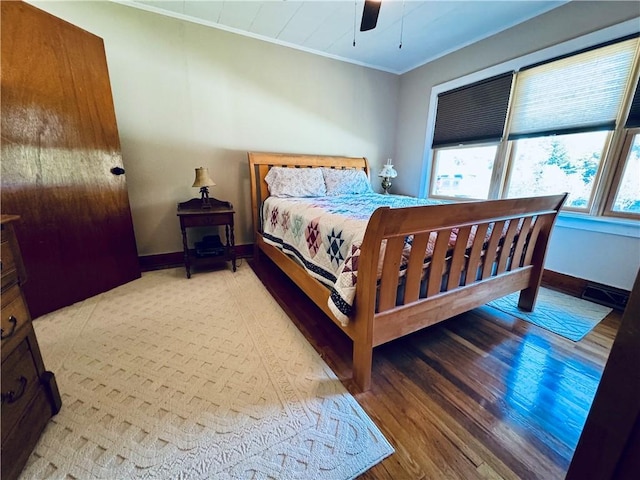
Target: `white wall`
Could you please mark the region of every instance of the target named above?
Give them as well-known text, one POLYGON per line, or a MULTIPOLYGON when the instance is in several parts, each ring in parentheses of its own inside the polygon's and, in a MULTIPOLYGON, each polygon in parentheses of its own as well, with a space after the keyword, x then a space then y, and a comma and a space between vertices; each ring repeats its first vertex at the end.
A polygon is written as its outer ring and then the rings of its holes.
POLYGON ((366 156, 376 169, 393 153, 399 77, 389 74, 321 57, 110 2, 29 2, 103 38, 109 70, 139 256, 182 251, 180 231, 175 209, 177 203, 199 195, 192 187, 195 167, 206 166, 217 185, 210 189, 212 196, 233 202, 236 212, 236 244, 252 243, 250 201, 247 154, 250 150, 366 156))
MULTIPOLYGON (((635 228, 635 236, 625 235, 615 235, 594 231, 589 231, 582 229, 576 229, 571 226, 561 226, 557 225, 552 236, 552 240, 546 263, 548 269, 577 277, 620 288, 631 291, 640 262, 640 241, 638 237, 638 227, 635 228)), ((559 222, 565 221, 561 218, 559 222)))
MULTIPOLYGON (((595 31, 637 17, 640 13, 637 2, 590 2, 572 2, 494 36, 436 60, 405 74, 401 78, 394 160, 399 174, 394 183, 395 191, 418 196, 423 172, 423 160, 431 91, 434 86, 595 31)), ((630 290, 640 266, 640 225, 623 228, 611 224, 609 230, 617 230, 619 234, 602 233, 608 229, 597 225, 599 231, 590 231, 591 227, 583 222, 559 221, 552 238, 546 264, 548 269, 576 277, 630 290)))

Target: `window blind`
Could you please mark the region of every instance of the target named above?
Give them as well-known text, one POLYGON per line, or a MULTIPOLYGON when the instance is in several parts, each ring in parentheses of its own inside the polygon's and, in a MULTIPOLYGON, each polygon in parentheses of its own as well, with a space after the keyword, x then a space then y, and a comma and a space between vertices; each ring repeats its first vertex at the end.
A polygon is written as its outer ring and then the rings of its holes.
POLYGON ((513 102, 509 139, 613 129, 629 77, 638 43, 637 37, 540 65, 518 73, 513 102))
POLYGON ((513 72, 509 72, 482 81, 439 94, 437 108, 435 127, 432 148, 454 145, 485 142, 490 141, 500 141, 503 135, 513 76, 513 72))
POLYGON ((636 85, 636 87, 632 102, 627 120, 625 124, 625 128, 633 128, 640 127, 640 80, 636 85))

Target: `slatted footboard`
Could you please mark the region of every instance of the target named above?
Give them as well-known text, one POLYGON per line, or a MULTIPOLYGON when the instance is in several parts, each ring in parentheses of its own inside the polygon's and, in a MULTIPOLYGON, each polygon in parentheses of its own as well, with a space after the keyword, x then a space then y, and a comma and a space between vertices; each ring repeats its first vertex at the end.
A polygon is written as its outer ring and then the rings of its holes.
POLYGON ((369 222, 362 246, 359 264, 354 324, 359 324, 354 340, 354 380, 362 390, 370 387, 372 352, 373 347, 449 318, 516 291, 521 291, 519 306, 526 310, 533 310, 542 274, 548 242, 558 212, 567 197, 562 195, 396 209, 382 208, 376 211, 369 222), (378 275, 379 255, 384 243, 382 274, 378 275), (406 245, 408 236, 411 240, 411 249, 407 255, 406 245))

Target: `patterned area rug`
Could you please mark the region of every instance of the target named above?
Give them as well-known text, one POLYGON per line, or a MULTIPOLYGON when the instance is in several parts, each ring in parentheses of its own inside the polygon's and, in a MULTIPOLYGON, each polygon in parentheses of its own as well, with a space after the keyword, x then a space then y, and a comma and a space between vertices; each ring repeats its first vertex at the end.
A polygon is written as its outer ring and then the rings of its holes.
POLYGON ((488 303, 487 305, 517 317, 574 341, 579 341, 593 329, 612 309, 598 304, 567 295, 547 288, 541 287, 538 294, 536 305, 533 312, 527 312, 520 310, 517 306, 519 291, 488 303))
POLYGON ((47 368, 55 373, 63 401, 62 410, 48 425, 22 474, 23 479, 68 478, 147 479, 210 478, 352 479, 394 452, 392 446, 277 304, 247 265, 233 273, 229 270, 196 274, 188 281, 182 268, 145 273, 141 279, 35 320, 34 324, 47 368))

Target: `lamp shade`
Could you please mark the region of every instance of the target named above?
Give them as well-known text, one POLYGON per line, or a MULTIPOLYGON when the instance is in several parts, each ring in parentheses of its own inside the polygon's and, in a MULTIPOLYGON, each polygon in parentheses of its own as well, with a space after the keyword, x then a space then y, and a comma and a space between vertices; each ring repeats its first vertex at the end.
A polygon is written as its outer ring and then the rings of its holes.
POLYGON ((393 165, 389 164, 385 164, 378 175, 380 177, 396 178, 397 176, 397 172, 393 167, 393 165))
POLYGON ((211 178, 207 168, 201 167, 195 169, 196 176, 192 187, 197 187, 216 186, 215 182, 211 178))

